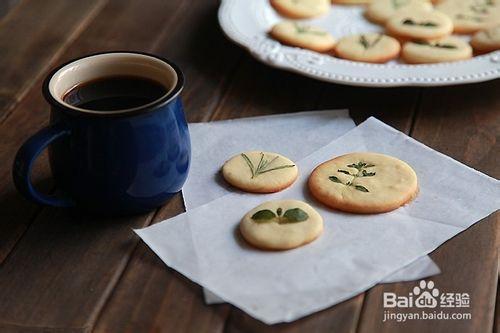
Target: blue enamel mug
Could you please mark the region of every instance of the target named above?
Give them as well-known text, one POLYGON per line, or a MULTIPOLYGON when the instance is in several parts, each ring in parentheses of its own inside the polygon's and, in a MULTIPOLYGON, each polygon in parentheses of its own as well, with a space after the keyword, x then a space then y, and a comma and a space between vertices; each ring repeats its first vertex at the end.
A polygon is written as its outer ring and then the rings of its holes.
POLYGON ((180 96, 184 83, 184 77, 179 68, 171 62, 153 55, 135 52, 107 52, 79 58, 62 65, 52 71, 43 84, 43 95, 51 107, 50 124, 28 139, 19 150, 14 161, 13 176, 16 187, 25 197, 40 204, 58 207, 75 207, 87 211, 109 215, 135 214, 149 211, 163 204, 174 194, 180 191, 187 177, 190 163, 190 139, 180 96), (123 110, 99 111, 77 107, 64 101, 63 95, 76 85, 108 76, 137 76, 163 84, 166 94, 147 104, 123 110), (57 196, 51 196, 38 192, 30 181, 30 174, 34 161, 46 147, 49 151, 49 157, 52 174, 59 192, 57 196))

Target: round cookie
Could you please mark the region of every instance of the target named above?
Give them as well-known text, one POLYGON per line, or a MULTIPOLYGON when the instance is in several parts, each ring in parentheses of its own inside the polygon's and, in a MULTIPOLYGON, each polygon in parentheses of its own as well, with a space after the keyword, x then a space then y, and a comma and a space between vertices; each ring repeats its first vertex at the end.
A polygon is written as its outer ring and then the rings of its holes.
POLYGON ((327 13, 330 9, 330 0, 270 0, 271 5, 281 14, 287 17, 297 19, 310 18, 322 15, 327 13))
POLYGON ((284 21, 273 26, 270 32, 271 36, 282 43, 288 45, 312 50, 318 52, 326 52, 331 50, 335 44, 335 39, 326 30, 301 23, 288 21, 284 21))
POLYGON ((413 199, 418 192, 417 177, 412 168, 404 162, 396 158, 381 154, 366 152, 360 152, 340 156, 323 163, 314 169, 309 178, 308 186, 313 196, 321 202, 332 208, 348 212, 365 214, 386 212, 396 209, 413 199))
POLYGON ((354 35, 345 37, 339 40, 335 48, 335 53, 338 57, 355 61, 374 63, 384 63, 397 57, 400 51, 400 44, 396 39, 379 33, 366 33, 368 34, 354 35))
POLYGON ((485 53, 494 51, 500 49, 500 25, 478 32, 471 38, 471 45, 477 53, 485 53))
POLYGON ((406 10, 410 11, 415 10, 425 10, 430 11, 433 7, 431 3, 427 1, 423 0, 376 0, 370 4, 365 12, 365 16, 370 20, 376 23, 381 24, 385 24, 386 21, 400 10, 406 10))
POLYGON ((428 40, 440 38, 450 34, 453 30, 453 25, 451 19, 441 12, 434 10, 400 10, 386 22, 386 30, 392 35, 404 40, 409 39, 419 39, 428 40))
POLYGON ((434 41, 414 41, 405 43, 402 50, 402 57, 405 62, 412 64, 435 63, 464 60, 472 57, 472 48, 468 43, 457 37, 450 36, 434 41))
POLYGON ((296 200, 278 200, 266 202, 256 207, 246 214, 241 221, 239 226, 241 234, 246 241, 255 247, 266 250, 286 250, 298 247, 311 242, 317 238, 323 231, 323 222, 322 218, 311 206, 304 202, 296 200))
POLYGON ((454 32, 460 34, 470 34, 493 26, 500 23, 500 6, 493 1, 485 0, 445 0, 437 5, 436 9, 446 14, 452 19, 454 27, 454 32))
POLYGON ((244 191, 255 193, 271 193, 280 191, 290 186, 298 178, 298 168, 291 160, 277 153, 256 151, 249 151, 237 155, 226 161, 222 168, 222 174, 225 180, 232 185, 244 191))

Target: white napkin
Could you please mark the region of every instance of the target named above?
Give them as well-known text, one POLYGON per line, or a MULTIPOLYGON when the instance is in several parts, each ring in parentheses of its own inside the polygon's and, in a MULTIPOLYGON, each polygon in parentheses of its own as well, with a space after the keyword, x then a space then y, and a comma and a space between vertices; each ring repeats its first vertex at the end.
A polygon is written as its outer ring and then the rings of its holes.
POLYGON ((136 232, 166 264, 252 316, 268 324, 291 321, 341 302, 371 287, 390 274, 433 250, 444 242, 493 212, 500 206, 500 187, 498 181, 429 148, 371 117, 353 130, 297 163, 302 175, 294 186, 276 194, 257 196, 239 193, 230 194, 170 219, 136 232), (412 203, 390 213, 373 215, 361 215, 347 214, 325 208, 310 198, 306 186, 307 176, 316 165, 332 157, 353 151, 371 151, 389 154, 407 161, 415 170, 419 178, 420 193, 412 203), (324 218, 325 228, 323 235, 311 244, 290 251, 270 252, 256 250, 240 239, 237 230, 240 219, 249 210, 266 200, 293 198, 310 202, 324 218))
MULTIPOLYGON (((221 178, 219 170, 223 161, 236 154, 246 150, 260 149, 279 152, 297 161, 317 150, 354 128, 355 124, 350 117, 347 110, 325 110, 282 114, 278 115, 244 118, 206 123, 193 123, 189 124, 192 146, 192 162, 189 177, 183 189, 183 197, 187 211, 221 197, 234 189, 227 185, 221 178)), ((386 277, 382 282, 391 282, 415 280, 441 273, 439 268, 428 256, 424 256, 390 276, 386 277)), ((220 298, 204 289, 206 303, 211 304, 224 302, 220 298)))

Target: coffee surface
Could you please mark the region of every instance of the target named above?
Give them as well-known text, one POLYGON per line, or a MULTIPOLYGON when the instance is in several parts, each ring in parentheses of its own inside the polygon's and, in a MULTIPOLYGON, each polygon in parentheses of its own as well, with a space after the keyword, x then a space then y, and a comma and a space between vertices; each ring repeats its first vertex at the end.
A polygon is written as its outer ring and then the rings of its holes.
POLYGON ((150 79, 134 76, 111 76, 101 78, 76 85, 64 94, 63 100, 70 105, 89 110, 98 111, 110 111, 123 110, 142 106, 150 103, 160 98, 166 94, 167 90, 162 84, 150 79))

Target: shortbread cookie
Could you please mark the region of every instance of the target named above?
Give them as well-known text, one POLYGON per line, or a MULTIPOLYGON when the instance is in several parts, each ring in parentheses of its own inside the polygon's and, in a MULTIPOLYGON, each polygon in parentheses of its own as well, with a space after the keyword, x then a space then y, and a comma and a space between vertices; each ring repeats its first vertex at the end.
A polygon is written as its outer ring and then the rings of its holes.
POLYGON ((477 53, 485 53, 494 51, 500 49, 500 25, 478 32, 472 37, 471 41, 471 45, 477 53))
POLYGON ((335 48, 335 53, 338 57, 351 60, 364 62, 377 63, 384 63, 397 57, 400 51, 400 44, 396 39, 379 33, 366 33, 368 34, 354 35, 345 37, 339 40, 335 48))
POLYGON ((284 21, 273 26, 269 34, 275 39, 283 43, 288 45, 312 50, 318 52, 326 52, 332 49, 335 44, 335 40, 330 33, 323 29, 301 23, 288 21, 284 21))
POLYGON ((414 10, 423 10, 430 11, 433 7, 431 3, 427 1, 423 0, 376 0, 370 4, 366 11, 365 16, 370 20, 374 22, 380 24, 384 24, 391 17, 401 10, 413 11, 414 10))
POLYGON ((444 14, 435 10, 403 10, 399 11, 387 21, 386 27, 388 32, 399 39, 405 40, 408 39, 419 39, 428 40, 440 38, 450 34, 453 30, 453 25, 451 19, 444 14))
POLYGON ((468 59, 472 57, 472 48, 468 43, 457 37, 449 36, 447 37, 433 41, 414 41, 405 43, 402 52, 402 57, 405 62, 412 64, 435 63, 455 61, 468 59))
POLYGON ((323 227, 323 221, 321 216, 309 205, 301 201, 295 200, 278 200, 266 202, 253 209, 244 216, 240 224, 240 231, 245 240, 252 245, 258 248, 268 250, 285 250, 295 248, 313 241, 322 233, 323 227))
POLYGON ((412 168, 406 163, 396 158, 381 154, 366 152, 353 153, 337 157, 320 165, 311 173, 308 184, 310 190, 314 197, 329 207, 343 211, 355 213, 379 213, 391 211, 403 205, 413 199, 418 192, 417 177, 412 168))
POLYGON ((280 191, 288 187, 297 179, 298 173, 298 168, 291 160, 277 153, 256 151, 249 151, 234 156, 223 165, 222 170, 223 176, 228 183, 244 191, 256 193, 270 193, 280 191))
POLYGON ((436 9, 446 14, 452 19, 454 27, 454 32, 460 34, 469 34, 477 32, 477 31, 489 28, 500 23, 500 5, 492 0, 445 0, 437 5, 436 9))
POLYGON ((369 4, 373 1, 371 0, 332 0, 332 3, 338 4, 349 5, 356 5, 369 4))
POLYGON ((310 18, 318 16, 325 14, 329 11, 331 6, 329 0, 270 0, 271 5, 281 14, 284 16, 297 19, 310 18))

